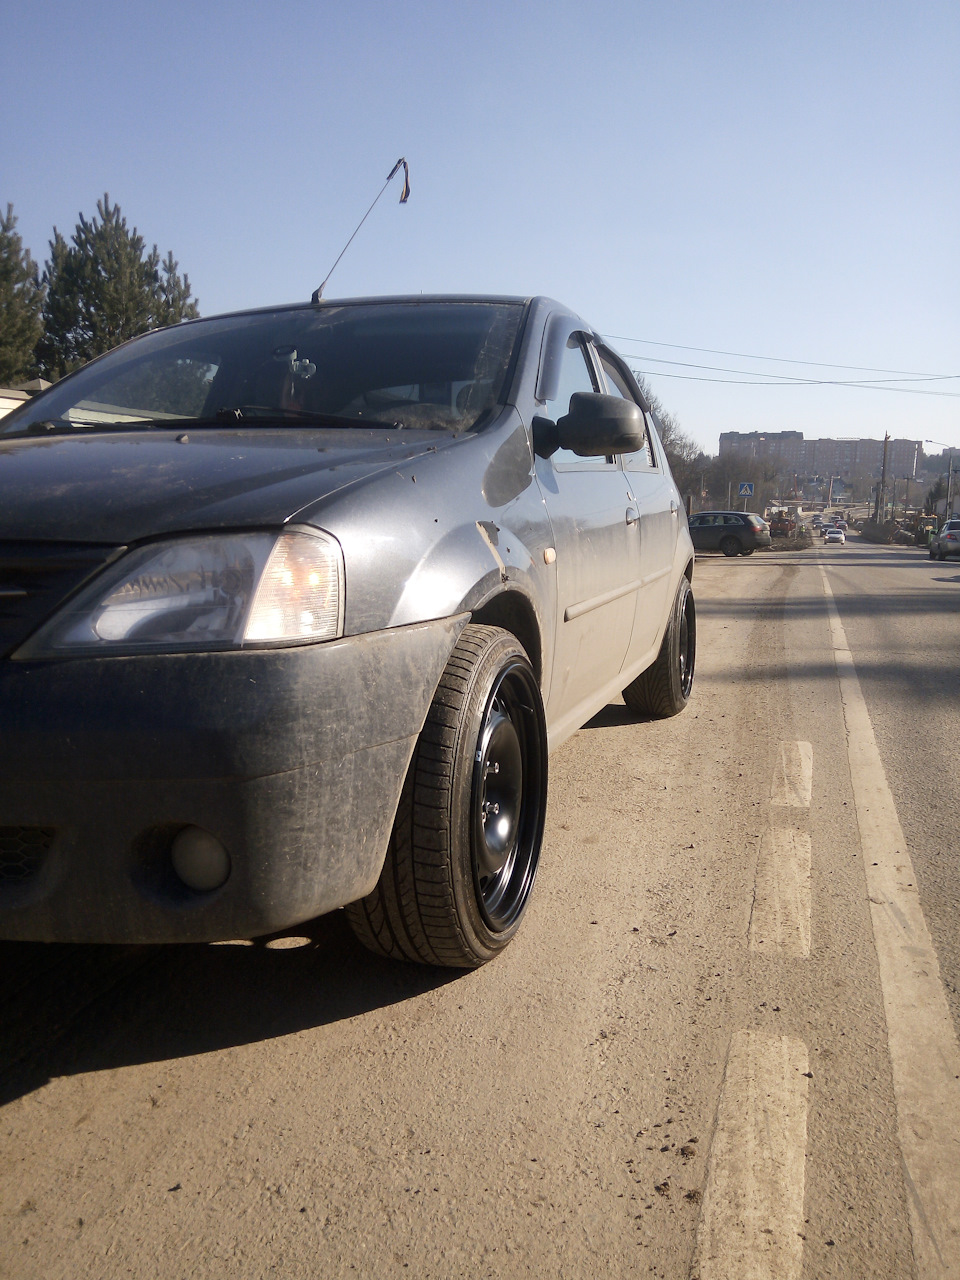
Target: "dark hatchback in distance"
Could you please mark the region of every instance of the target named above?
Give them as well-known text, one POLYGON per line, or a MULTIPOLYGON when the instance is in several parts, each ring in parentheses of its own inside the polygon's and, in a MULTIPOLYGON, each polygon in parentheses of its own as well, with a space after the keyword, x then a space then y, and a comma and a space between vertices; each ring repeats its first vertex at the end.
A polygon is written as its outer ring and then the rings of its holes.
POLYGON ((757 514, 728 511, 705 511, 689 516, 689 528, 694 547, 699 551, 719 551, 729 557, 752 554, 756 549, 771 546, 771 534, 764 519, 757 514))
POLYGON ((535 878, 545 817, 548 754, 619 692, 637 714, 673 716, 690 698, 696 650, 692 543, 653 417, 624 361, 576 314, 546 298, 413 297, 324 301, 199 320, 139 337, 79 370, 2 421, 0 438, 0 938, 43 941, 176 942, 262 936, 344 906, 357 937, 378 954, 436 964, 475 966, 497 955, 519 928, 535 878))

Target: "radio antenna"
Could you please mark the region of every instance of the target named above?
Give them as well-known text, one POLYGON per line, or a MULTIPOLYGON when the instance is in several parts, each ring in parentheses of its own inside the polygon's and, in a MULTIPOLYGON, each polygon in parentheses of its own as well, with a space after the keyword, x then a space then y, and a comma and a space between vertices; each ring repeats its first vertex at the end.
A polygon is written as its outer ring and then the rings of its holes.
POLYGON ((317 305, 322 299, 323 291, 330 277, 353 240, 379 200, 386 188, 402 167, 404 171, 404 183, 399 203, 403 204, 407 202, 410 192, 409 170, 406 158, 400 157, 390 172, 383 186, 346 243, 322 282, 312 295, 311 302, 317 305))

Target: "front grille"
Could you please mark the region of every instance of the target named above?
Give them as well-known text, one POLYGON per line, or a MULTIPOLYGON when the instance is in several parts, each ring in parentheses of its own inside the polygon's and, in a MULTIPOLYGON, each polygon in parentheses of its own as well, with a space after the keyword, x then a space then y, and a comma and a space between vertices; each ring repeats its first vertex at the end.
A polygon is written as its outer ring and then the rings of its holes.
POLYGON ((5 541, 0 543, 0 656, 7 656, 52 613, 64 599, 112 556, 116 547, 100 544, 83 544, 5 541))
POLYGON ((39 871, 55 835, 54 829, 34 827, 0 827, 0 886, 27 884, 39 871))

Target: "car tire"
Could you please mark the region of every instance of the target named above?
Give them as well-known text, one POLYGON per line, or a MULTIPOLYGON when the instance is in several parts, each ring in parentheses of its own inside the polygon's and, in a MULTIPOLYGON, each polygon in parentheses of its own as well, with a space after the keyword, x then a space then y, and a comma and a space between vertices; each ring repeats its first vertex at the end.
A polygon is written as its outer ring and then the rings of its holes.
POLYGON ((545 716, 538 682, 525 651, 510 633, 490 626, 468 625, 463 631, 440 680, 407 773, 383 870, 374 891, 345 910, 358 941, 381 956, 433 965, 473 969, 496 957, 516 934, 527 906, 537 871, 545 817, 547 790, 547 744, 545 716))
POLYGON ((946 554, 941 545, 937 552, 937 560, 941 562, 946 561, 946 554))
POLYGON ((719 544, 719 548, 724 555, 728 557, 737 557, 741 552, 741 545, 739 541, 736 537, 727 535, 723 538, 719 544))
POLYGON ((635 714, 666 718, 677 714, 687 706, 692 692, 696 654, 696 613, 693 593, 687 578, 682 577, 657 659, 623 690, 625 705, 635 714))
POLYGON ((741 548, 740 555, 745 557, 753 554, 756 548, 741 548))

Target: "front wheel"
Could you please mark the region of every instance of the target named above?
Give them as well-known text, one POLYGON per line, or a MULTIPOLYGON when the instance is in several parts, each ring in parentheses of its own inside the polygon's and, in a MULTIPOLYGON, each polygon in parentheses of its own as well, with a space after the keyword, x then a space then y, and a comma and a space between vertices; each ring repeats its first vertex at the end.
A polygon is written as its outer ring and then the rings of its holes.
POLYGON ((738 539, 733 536, 725 536, 720 543, 720 549, 723 554, 728 557, 735 557, 739 555, 741 551, 741 545, 738 539))
POLYGON ((670 619, 656 660, 652 665, 633 680, 623 691, 625 705, 636 714, 648 714, 663 718, 676 715, 686 707, 692 692, 696 653, 696 613, 693 593, 688 580, 684 576, 680 582, 670 619))
POLYGON ((428 964, 467 968, 481 965, 496 956, 517 933, 534 885, 544 826, 547 789, 547 745, 545 717, 538 683, 524 650, 511 634, 495 627, 472 625, 465 627, 440 680, 408 770, 383 871, 372 894, 345 909, 354 933, 365 946, 380 955, 428 964))

